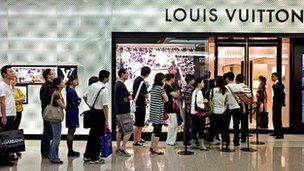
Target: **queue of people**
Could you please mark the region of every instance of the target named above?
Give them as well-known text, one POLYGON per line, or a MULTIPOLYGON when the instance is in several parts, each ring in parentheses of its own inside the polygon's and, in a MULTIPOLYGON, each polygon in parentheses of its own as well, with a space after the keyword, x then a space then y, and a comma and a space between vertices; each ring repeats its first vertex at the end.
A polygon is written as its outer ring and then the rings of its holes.
MULTIPOLYGON (((151 72, 150 67, 143 67, 140 74, 133 83, 133 95, 128 91, 125 82, 129 77, 127 69, 122 68, 118 70, 118 79, 114 85, 113 102, 113 118, 116 122, 117 129, 116 136, 116 154, 125 157, 132 157, 131 153, 127 151, 127 143, 134 132, 133 147, 144 147, 146 141, 142 139, 142 130, 145 125, 147 100, 150 96, 150 112, 149 119, 152 124, 153 128, 149 150, 152 155, 161 155, 165 153, 159 150, 158 145, 162 132, 162 128, 167 120, 168 128, 166 143, 169 146, 176 146, 177 130, 179 123, 179 118, 183 118, 183 123, 189 126, 185 131, 186 144, 191 144, 191 148, 198 149, 205 151, 209 150, 205 144, 206 140, 213 144, 220 144, 223 150, 229 150, 230 143, 229 126, 232 117, 233 123, 233 131, 234 135, 233 144, 236 147, 240 145, 240 133, 242 143, 246 142, 246 136, 248 136, 248 105, 238 98, 235 92, 244 92, 248 98, 254 97, 249 87, 244 84, 244 77, 241 73, 236 76, 231 72, 226 73, 222 76, 217 76, 210 87, 209 81, 190 74, 186 75, 185 80, 187 85, 181 88, 173 73, 156 73, 152 89, 148 92, 145 80, 151 72), (205 137, 206 121, 207 116, 210 121, 210 138, 205 137), (136 106, 136 111, 131 111, 130 106, 133 102, 136 106), (133 120, 131 112, 135 112, 133 120)), ((40 95, 42 114, 48 105, 52 105, 66 111, 66 117, 68 157, 79 157, 81 153, 74 151, 73 144, 75 131, 79 126, 79 106, 82 101, 77 93, 76 88, 79 84, 77 75, 71 75, 66 83, 61 78, 57 78, 53 70, 47 69, 42 72, 45 81, 40 90, 40 95), (61 95, 65 87, 66 93, 66 99, 61 95)), ((83 98, 85 103, 92 109, 91 126, 83 158, 85 163, 100 164, 106 163, 104 159, 100 158, 101 147, 100 138, 106 131, 110 131, 109 124, 109 118, 110 92, 105 84, 109 82, 110 72, 102 69, 97 77, 93 76, 89 80, 89 87, 83 98)), ((23 108, 22 104, 25 99, 21 91, 15 87, 16 83, 13 71, 10 66, 5 66, 0 70, 3 80, 0 84, 0 96, 1 118, 0 131, 15 130, 19 128, 23 108)), ((50 121, 43 119, 43 133, 41 137, 41 157, 49 160, 56 165, 64 162, 58 157, 62 123, 50 121)), ((284 86, 275 72, 271 78, 274 83, 273 110, 274 136, 278 139, 284 138, 282 127, 281 109, 285 104, 284 86)), ((267 95, 265 90, 266 78, 260 77, 261 83, 257 92, 257 103, 259 108, 263 105, 262 110, 265 110, 267 95)), ((0 152, 0 165, 13 165, 12 161, 16 160, 23 154, 19 153, 15 154, 0 152)))

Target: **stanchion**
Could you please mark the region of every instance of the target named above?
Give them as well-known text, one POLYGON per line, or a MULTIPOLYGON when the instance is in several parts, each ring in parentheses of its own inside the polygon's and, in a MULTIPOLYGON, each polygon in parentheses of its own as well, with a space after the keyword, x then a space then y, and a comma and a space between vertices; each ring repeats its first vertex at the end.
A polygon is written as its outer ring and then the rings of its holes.
POLYGON ((257 104, 256 108, 255 112, 256 110, 256 141, 255 142, 251 142, 251 144, 258 145, 263 145, 266 143, 264 142, 259 141, 259 134, 258 121, 258 117, 259 113, 258 110, 261 103, 260 103, 258 104, 257 104))
MULTIPOLYGON (((249 130, 248 128, 246 133, 247 135, 247 147, 243 148, 241 148, 242 151, 249 152, 256 152, 257 150, 250 147, 249 136, 250 138, 249 134, 249 130)), ((247 115, 250 115, 250 111, 249 114, 247 115)))
POLYGON ((188 152, 187 144, 188 146, 187 138, 188 140, 187 136, 188 136, 189 125, 188 116, 189 118, 188 114, 186 117, 185 115, 185 120, 183 134, 183 139, 184 149, 183 151, 179 151, 178 154, 181 155, 193 155, 194 153, 195 152, 189 151, 188 152))

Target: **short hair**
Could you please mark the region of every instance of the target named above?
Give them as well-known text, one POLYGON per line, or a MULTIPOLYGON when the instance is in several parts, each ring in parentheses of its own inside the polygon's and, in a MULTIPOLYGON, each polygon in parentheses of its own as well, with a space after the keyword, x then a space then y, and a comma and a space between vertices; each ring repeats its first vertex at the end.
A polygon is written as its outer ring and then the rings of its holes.
POLYGON ((186 83, 189 84, 190 81, 196 78, 195 77, 193 74, 187 74, 185 78, 186 83))
POLYGON ((166 81, 170 81, 173 77, 174 79, 174 74, 170 73, 165 75, 166 81))
POLYGON ((67 82, 66 83, 66 90, 68 90, 71 85, 71 84, 74 80, 78 79, 78 76, 75 74, 71 74, 73 75, 69 76, 69 78, 67 82))
POLYGON ((122 68, 120 70, 119 68, 118 75, 119 77, 123 76, 121 75, 124 74, 128 71, 126 69, 122 68))
POLYGON ((47 80, 47 76, 51 73, 51 69, 45 69, 43 72, 43 77, 46 81, 47 80))
POLYGON ((236 81, 240 83, 243 83, 244 81, 244 75, 242 74, 238 74, 236 77, 236 81))
POLYGON ((163 82, 162 81, 165 77, 166 76, 162 73, 157 73, 155 76, 154 81, 154 85, 156 85, 163 86, 163 82))
POLYGON ((275 72, 273 73, 272 74, 272 75, 277 77, 278 78, 279 77, 277 73, 275 72))
POLYGON ((101 70, 99 73, 99 81, 103 81, 104 79, 109 77, 110 76, 110 72, 106 70, 101 70))
POLYGON ((10 65, 6 65, 2 67, 1 70, 1 75, 4 79, 4 75, 7 71, 7 70, 11 68, 11 66, 10 65))
POLYGON ((96 76, 91 76, 88 81, 88 84, 89 86, 93 84, 94 83, 98 82, 98 77, 96 76))
POLYGON ((233 81, 235 76, 233 72, 228 72, 227 74, 226 72, 226 77, 227 77, 229 81, 233 81))
POLYGON ((141 76, 146 76, 150 74, 151 70, 149 67, 145 66, 141 68, 141 76))
POLYGON ((193 86, 194 87, 196 88, 198 85, 198 84, 202 83, 203 79, 202 77, 198 77, 200 78, 196 78, 194 83, 193 86))

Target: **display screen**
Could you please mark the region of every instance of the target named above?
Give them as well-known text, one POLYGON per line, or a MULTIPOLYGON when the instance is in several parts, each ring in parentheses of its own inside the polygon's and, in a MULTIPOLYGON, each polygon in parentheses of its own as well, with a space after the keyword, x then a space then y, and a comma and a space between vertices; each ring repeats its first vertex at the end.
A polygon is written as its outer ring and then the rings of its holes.
POLYGON ((43 84, 45 81, 42 74, 44 70, 49 69, 50 69, 54 72, 57 73, 57 67, 49 66, 12 66, 12 68, 17 79, 17 83, 20 84, 43 84))

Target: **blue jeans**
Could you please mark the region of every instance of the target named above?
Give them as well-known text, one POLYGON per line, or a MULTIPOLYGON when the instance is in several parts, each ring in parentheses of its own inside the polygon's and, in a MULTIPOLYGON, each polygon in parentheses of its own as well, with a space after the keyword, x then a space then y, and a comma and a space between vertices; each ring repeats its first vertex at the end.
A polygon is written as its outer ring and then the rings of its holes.
POLYGON ((59 159, 58 156, 58 150, 61 138, 61 124, 62 126, 61 122, 51 122, 52 131, 53 133, 53 137, 51 143, 50 151, 49 154, 49 158, 51 161, 55 161, 59 159))

